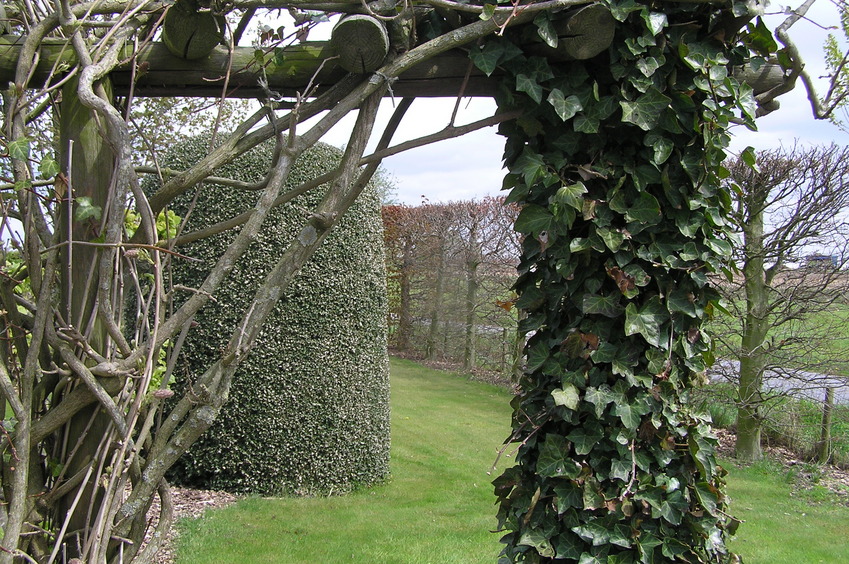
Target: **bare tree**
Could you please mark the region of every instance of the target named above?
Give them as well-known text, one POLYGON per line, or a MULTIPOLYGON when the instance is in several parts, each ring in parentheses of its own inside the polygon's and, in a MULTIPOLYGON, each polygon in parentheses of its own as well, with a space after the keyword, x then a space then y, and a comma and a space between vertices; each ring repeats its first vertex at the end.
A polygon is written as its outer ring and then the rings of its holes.
POLYGON ((503 198, 488 197, 477 201, 461 202, 457 204, 458 210, 457 218, 460 234, 461 254, 465 275, 465 301, 463 309, 465 313, 462 360, 464 369, 471 370, 477 366, 478 333, 481 326, 488 332, 508 329, 501 334, 510 337, 511 342, 515 336, 516 319, 504 314, 513 312, 508 303, 520 251, 519 237, 512 227, 519 210, 514 206, 505 205, 503 198), (511 319, 510 328, 505 327, 505 318, 511 319))
POLYGON ((845 332, 845 320, 834 312, 835 305, 845 302, 849 285, 847 242, 849 238, 849 150, 831 146, 807 149, 799 147, 760 153, 754 166, 751 152, 741 156, 730 167, 731 192, 734 200, 731 216, 742 242, 735 250, 735 259, 740 268, 730 280, 719 284, 731 312, 718 336, 722 351, 729 353, 737 363, 719 362, 719 371, 734 382, 738 389, 737 456, 745 460, 758 460, 761 456, 761 431, 777 396, 804 390, 820 399, 825 388, 835 385, 835 375, 846 361, 829 352, 829 346, 845 332))
POLYGON ((468 370, 474 370, 482 361, 486 369, 506 371, 515 361, 517 311, 513 307, 511 295, 521 241, 512 227, 519 208, 504 203, 504 198, 488 197, 478 200, 422 205, 417 207, 389 206, 384 209, 384 221, 388 258, 388 276, 395 295, 394 317, 397 328, 395 344, 401 350, 413 350, 414 317, 427 330, 421 340, 425 346, 421 352, 460 363, 468 370), (481 356, 481 347, 487 349, 481 356))

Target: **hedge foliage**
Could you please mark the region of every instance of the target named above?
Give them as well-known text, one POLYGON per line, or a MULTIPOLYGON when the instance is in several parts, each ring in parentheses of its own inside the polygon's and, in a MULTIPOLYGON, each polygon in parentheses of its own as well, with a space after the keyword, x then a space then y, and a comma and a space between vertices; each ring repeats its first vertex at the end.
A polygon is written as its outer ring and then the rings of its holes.
MULTIPOLYGON (((268 321, 248 359, 239 368, 228 401, 217 421, 172 470, 171 480, 188 485, 246 493, 275 494, 311 494, 348 491, 356 486, 377 482, 388 476, 389 446, 388 363, 386 349, 386 298, 379 198, 375 189, 367 189, 294 281, 268 321)), ((266 273, 294 237, 308 213, 320 199, 326 187, 274 209, 257 241, 250 247, 213 303, 199 313, 183 353, 184 360, 176 385, 187 385, 215 360, 266 273)), ((204 185, 184 233, 208 226, 250 209, 255 195, 216 185, 204 185)), ((200 262, 175 263, 173 282, 197 288, 234 235, 229 231, 180 249, 200 262)), ((291 170, 289 185, 294 186, 332 169, 341 157, 341 150, 322 143, 301 155, 291 170)), ((254 182, 261 180, 270 166, 273 147, 269 142, 216 171, 214 175, 254 182)), ((196 137, 172 149, 162 165, 185 170, 207 153, 209 137, 196 137)), ((187 211, 191 194, 174 203, 173 210, 182 217, 187 211)))

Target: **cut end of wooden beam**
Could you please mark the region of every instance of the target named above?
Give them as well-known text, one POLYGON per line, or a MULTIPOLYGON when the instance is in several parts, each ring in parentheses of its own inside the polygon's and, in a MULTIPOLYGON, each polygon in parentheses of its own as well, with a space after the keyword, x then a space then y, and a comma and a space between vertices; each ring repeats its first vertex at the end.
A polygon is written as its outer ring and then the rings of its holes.
POLYGON ((569 11, 552 22, 557 35, 557 47, 552 47, 537 38, 537 45, 530 43, 526 46, 534 52, 541 54, 554 60, 585 60, 593 58, 609 48, 613 41, 617 23, 607 7, 601 4, 592 4, 578 9, 569 11))
POLYGON ((330 42, 333 50, 339 58, 338 62, 341 67, 349 72, 360 74, 372 72, 380 68, 388 53, 389 47, 389 37, 384 25, 377 19, 368 15, 356 14, 344 17, 334 26, 330 42))
POLYGON ((223 19, 208 12, 199 12, 186 0, 179 0, 168 9, 163 24, 162 41, 173 55, 186 60, 195 60, 208 56, 218 44, 222 43, 224 36, 224 26, 223 19))

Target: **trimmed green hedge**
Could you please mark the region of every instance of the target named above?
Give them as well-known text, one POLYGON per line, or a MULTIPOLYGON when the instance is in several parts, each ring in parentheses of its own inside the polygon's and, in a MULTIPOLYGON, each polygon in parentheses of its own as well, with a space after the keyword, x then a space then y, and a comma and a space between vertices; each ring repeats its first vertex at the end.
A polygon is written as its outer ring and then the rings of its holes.
MULTIPOLYGON (((171 480, 187 485, 245 493, 278 494, 312 494, 344 491, 384 479, 389 474, 389 392, 386 344, 386 299, 380 203, 375 189, 367 189, 295 280, 267 322, 251 354, 236 374, 230 397, 216 422, 171 471, 171 480)), ((267 271, 284 250, 325 190, 321 189, 274 210, 260 236, 244 256, 216 300, 199 313, 184 350, 182 368, 174 385, 184 386, 216 359, 267 271)), ((205 185, 184 232, 190 232, 250 209, 257 195, 221 186, 205 185)), ((180 249, 200 262, 175 262, 174 282, 196 288, 234 235, 227 232, 180 249)), ((333 168, 342 155, 340 150, 322 143, 301 156, 293 167, 288 185, 293 186, 333 168)), ((261 179, 269 168, 273 146, 265 144, 214 174, 254 182, 261 179)), ((162 165, 183 170, 198 161, 208 151, 209 139, 199 136, 171 150, 162 165)), ((190 195, 175 203, 172 209, 181 216, 185 216, 190 195)))

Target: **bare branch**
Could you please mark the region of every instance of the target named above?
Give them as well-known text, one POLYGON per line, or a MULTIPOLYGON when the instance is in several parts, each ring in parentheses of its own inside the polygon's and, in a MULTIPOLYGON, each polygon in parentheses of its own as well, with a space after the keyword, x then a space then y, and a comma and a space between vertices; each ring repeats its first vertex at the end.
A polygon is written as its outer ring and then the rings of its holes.
POLYGON ((792 65, 790 74, 786 79, 785 83, 757 97, 758 104, 765 104, 777 97, 793 89, 797 78, 801 78, 803 84, 815 118, 820 119, 828 119, 836 108, 842 103, 849 91, 845 91, 833 98, 833 95, 836 91, 838 72, 833 76, 829 90, 824 99, 819 96, 813 79, 805 69, 805 65, 797 46, 789 34, 789 29, 805 16, 816 0, 806 0, 801 6, 793 11, 776 29, 775 36, 784 47, 787 55, 792 65))

